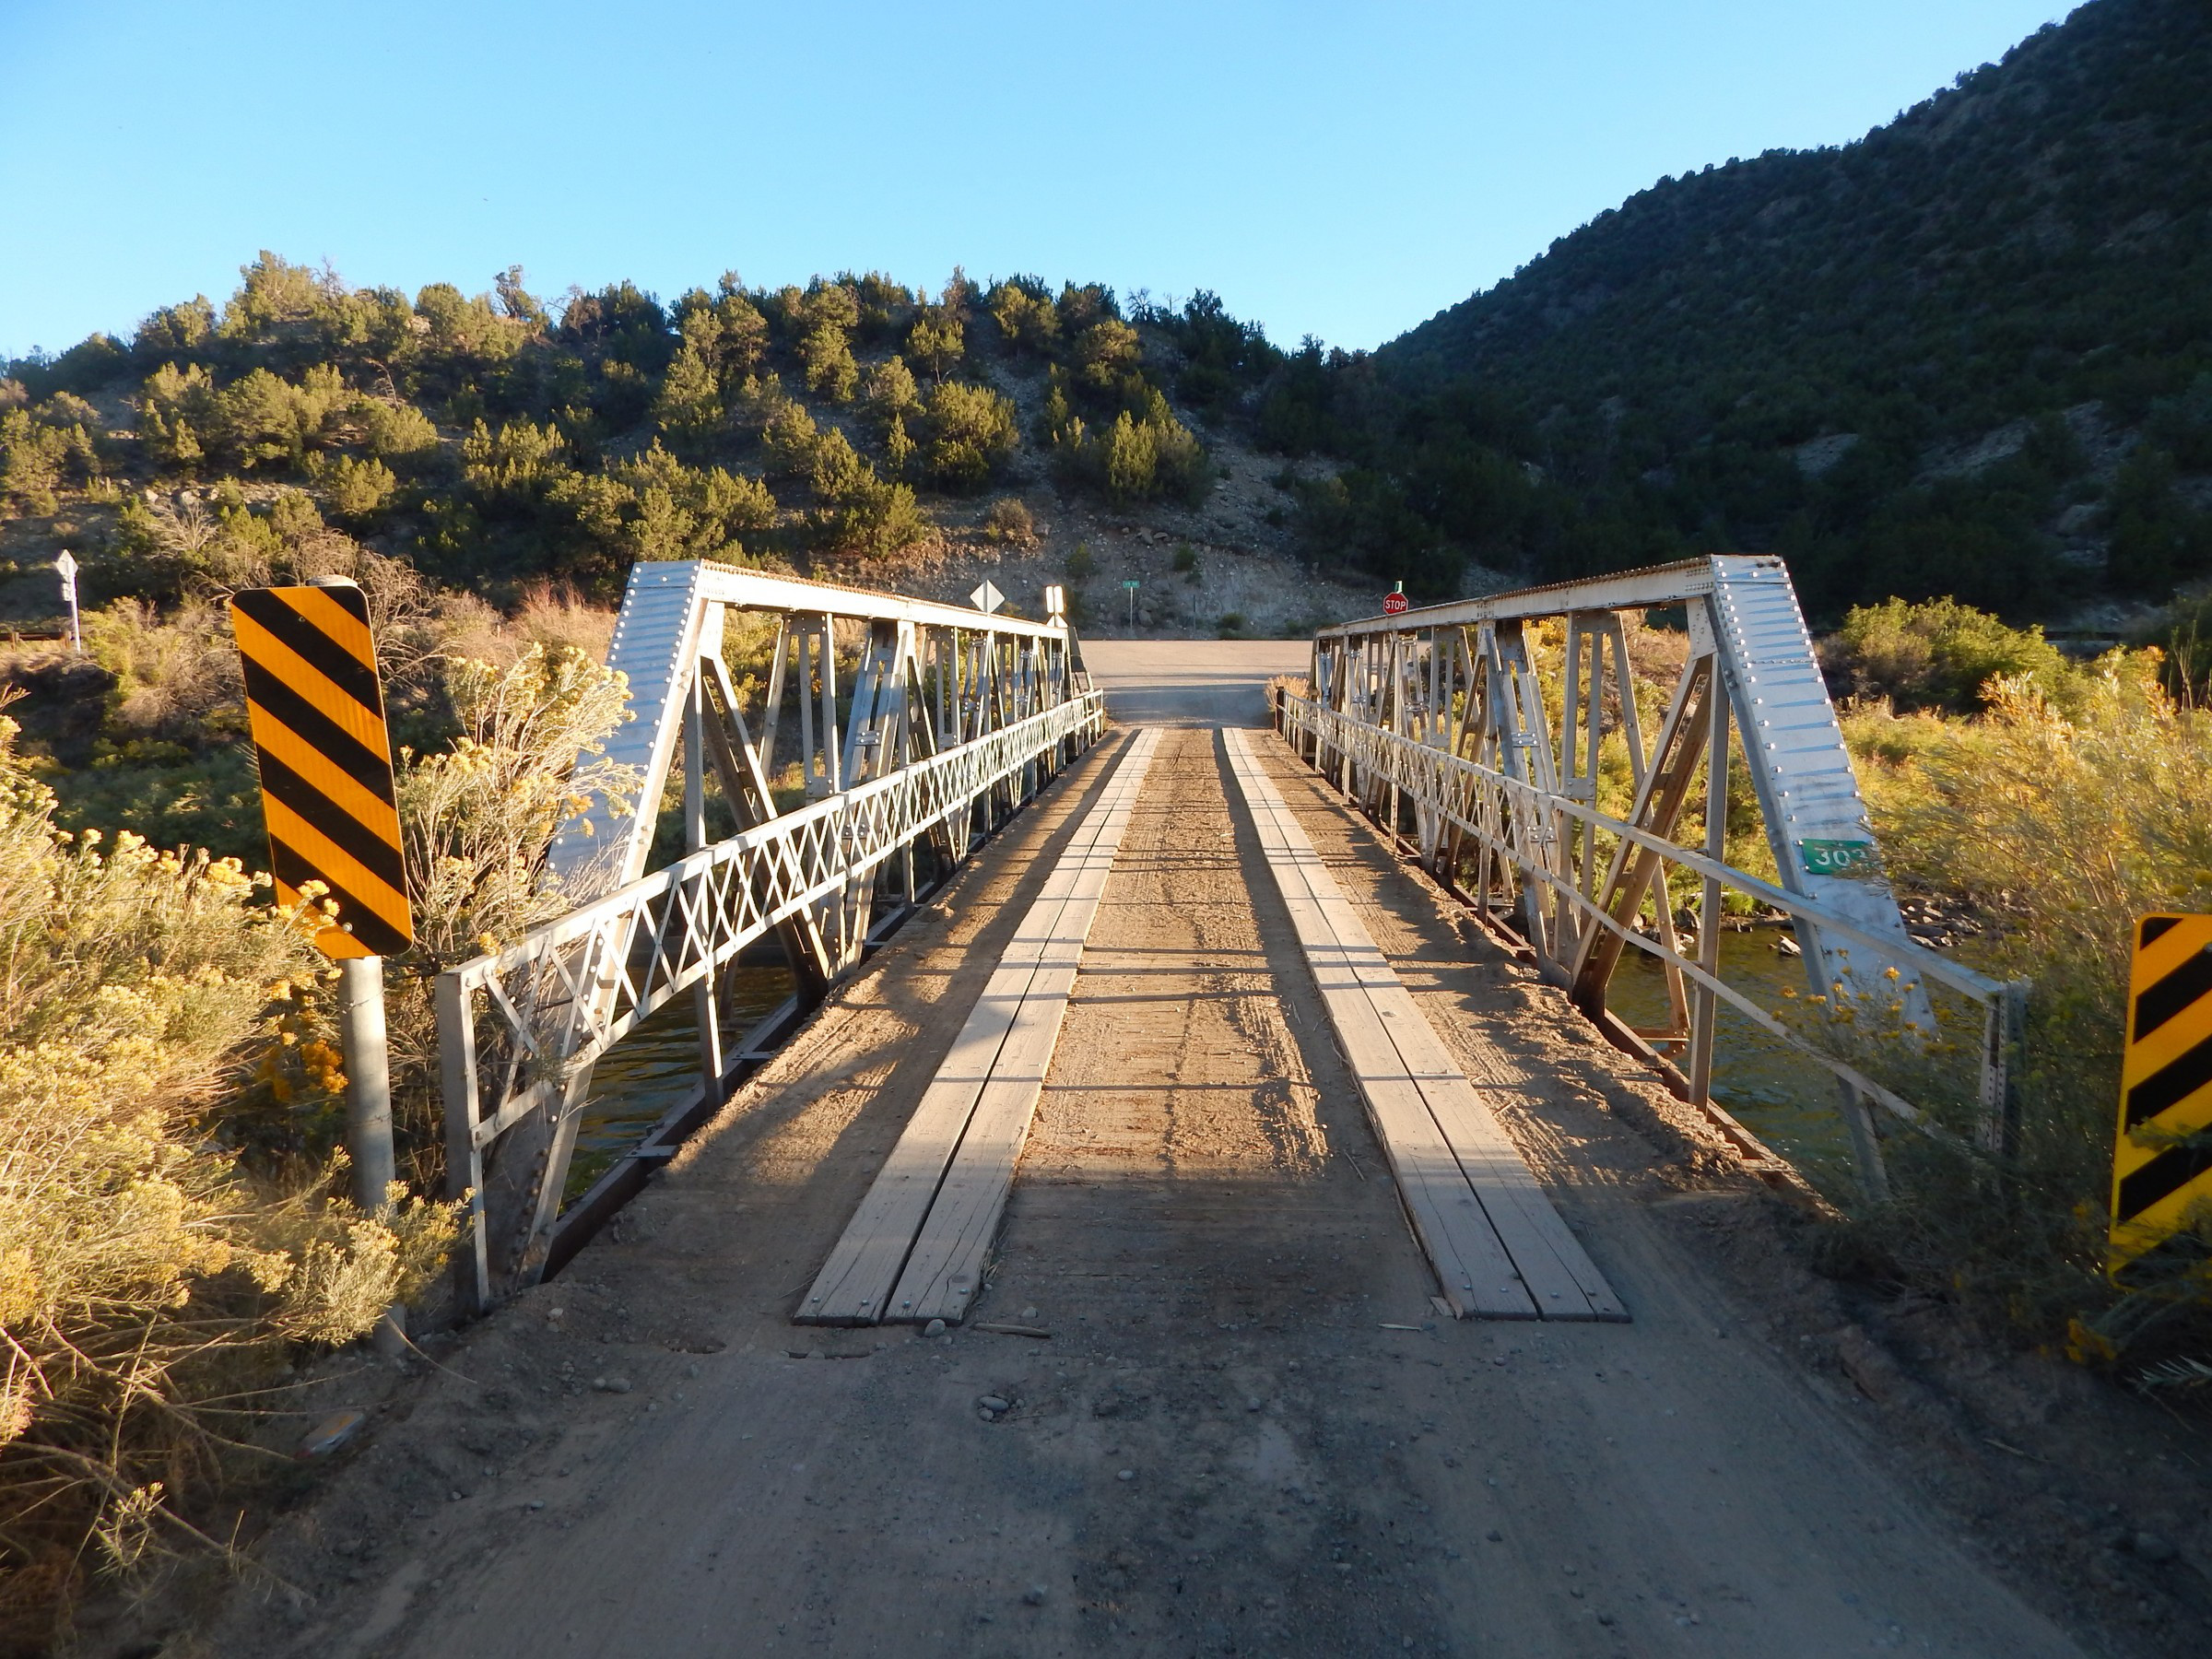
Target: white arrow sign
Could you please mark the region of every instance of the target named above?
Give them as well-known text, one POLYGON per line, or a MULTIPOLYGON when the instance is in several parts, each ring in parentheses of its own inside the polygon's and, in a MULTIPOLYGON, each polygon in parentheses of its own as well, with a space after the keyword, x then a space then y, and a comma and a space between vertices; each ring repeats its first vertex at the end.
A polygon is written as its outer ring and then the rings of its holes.
POLYGON ((53 563, 61 580, 62 595, 70 612, 70 628, 73 649, 81 653, 81 634, 78 617, 78 602, 76 580, 78 569, 77 562, 67 549, 64 549, 53 563))
POLYGON ((1005 595, 987 579, 971 594, 970 598, 975 606, 986 614, 993 614, 1005 604, 1005 595))

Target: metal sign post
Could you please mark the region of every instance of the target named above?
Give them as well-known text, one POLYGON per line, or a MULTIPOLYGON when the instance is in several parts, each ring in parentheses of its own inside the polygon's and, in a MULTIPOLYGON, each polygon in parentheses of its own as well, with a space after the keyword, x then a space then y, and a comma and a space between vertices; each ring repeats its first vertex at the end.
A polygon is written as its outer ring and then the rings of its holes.
POLYGON ((79 566, 68 549, 64 548, 54 562, 54 567, 60 576, 62 596, 68 608, 72 647, 75 653, 81 654, 82 649, 76 576, 79 566))
MULTIPOLYGON (((347 1134, 355 1203, 366 1213, 377 1214, 393 1202, 389 1188, 396 1178, 389 1076, 388 1045, 382 957, 355 957, 340 961, 338 1014, 346 1078, 347 1134)), ((404 1307, 388 1311, 374 1337, 378 1351, 394 1355, 404 1347, 404 1307)))
MULTIPOLYGON (((372 1216, 386 1207, 395 1170, 382 959, 414 942, 388 731, 365 594, 351 581, 330 579, 303 586, 241 590, 231 600, 278 902, 300 904, 312 883, 338 908, 314 942, 340 968, 339 1024, 347 1082, 347 1139, 356 1203, 372 1216)), ((404 1307, 389 1309, 372 1337, 377 1351, 392 1357, 405 1351, 404 1307)))
POLYGON ((1128 600, 1129 629, 1133 633, 1135 626, 1135 606, 1136 594, 1140 584, 1136 579, 1127 579, 1123 582, 1128 600))

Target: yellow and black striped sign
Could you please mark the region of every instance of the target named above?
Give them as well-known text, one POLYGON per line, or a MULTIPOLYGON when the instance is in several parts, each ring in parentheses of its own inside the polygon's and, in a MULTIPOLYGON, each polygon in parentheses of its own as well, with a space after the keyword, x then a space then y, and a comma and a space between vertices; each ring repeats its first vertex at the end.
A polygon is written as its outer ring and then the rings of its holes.
POLYGON ((2212 1197, 2212 916, 2163 914, 2145 917, 2139 924, 2132 969, 2119 1127, 2114 1157, 2109 1270, 2116 1280, 2189 1223, 2192 1209, 2212 1197))
POLYGON ((256 745, 274 878, 280 902, 296 903, 306 882, 319 882, 337 906, 336 925, 324 929, 316 943, 332 959, 392 955, 413 942, 389 739, 365 596, 356 584, 347 583, 242 590, 231 596, 231 614, 242 661, 252 734, 256 745))

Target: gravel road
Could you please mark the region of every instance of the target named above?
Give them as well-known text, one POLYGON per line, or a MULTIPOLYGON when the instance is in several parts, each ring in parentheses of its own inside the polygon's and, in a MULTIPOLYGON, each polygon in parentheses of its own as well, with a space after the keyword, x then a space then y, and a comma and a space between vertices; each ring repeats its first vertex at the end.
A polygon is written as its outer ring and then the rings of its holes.
POLYGON ((1269 677, 1280 675, 1303 677, 1309 665, 1311 641, 1085 641, 1082 653, 1094 684, 1106 692, 1111 715, 1124 725, 1218 726, 1258 726, 1271 724, 1263 691, 1269 677))
MULTIPOLYGON (((560 1280, 529 1294, 454 1345, 265 1554, 296 1591, 237 1596, 212 1641, 224 1654, 415 1655, 1080 1654, 1838 1655, 1879 1651, 2033 1659, 2079 1651, 1913 1492, 1854 1394, 1809 1375, 1714 1252, 1758 1248, 1773 1198, 1700 1147, 1677 1109, 1525 971, 1460 923, 1270 738, 1256 744, 1308 832, 1436 1027, 1471 1061, 1526 1077, 1532 1093, 1508 1126, 1634 1316, 1630 1325, 1453 1324, 1431 1310, 1430 1285, 1241 805, 1231 801, 1218 733, 1196 724, 1164 741, 1109 884, 1007 1218, 998 1270, 973 1317, 1046 1328, 1052 1336, 799 1329, 787 1321, 948 1045, 999 948, 1120 748, 1103 745, 982 856, 942 906, 908 927, 560 1280)), ((1258 721, 1241 702, 1278 664, 1250 646, 1218 663, 1180 643, 1162 672, 1134 645, 1092 648, 1095 673, 1149 718, 1258 721)))

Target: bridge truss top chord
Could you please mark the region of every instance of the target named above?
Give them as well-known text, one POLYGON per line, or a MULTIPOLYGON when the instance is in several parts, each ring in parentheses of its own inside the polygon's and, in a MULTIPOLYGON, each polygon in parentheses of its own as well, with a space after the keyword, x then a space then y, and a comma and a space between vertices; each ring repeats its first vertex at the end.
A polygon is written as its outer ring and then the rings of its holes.
MULTIPOLYGON (((547 876, 579 908, 500 950, 445 971, 437 987, 450 1178, 456 1194, 472 1194, 471 1236, 460 1254, 460 1299, 471 1310, 538 1279, 559 1252, 568 1174, 594 1063, 644 1019, 688 990, 695 998, 701 1077, 694 1099, 677 1110, 697 1117, 719 1103, 741 1059, 724 1035, 724 979, 744 947, 772 933, 781 940, 804 1003, 859 962, 880 898, 912 904, 928 868, 942 874, 1101 733, 1105 717, 1064 618, 1037 622, 694 561, 635 566, 610 647, 609 665, 628 676, 633 719, 606 747, 638 780, 634 804, 596 797, 555 840, 547 876), (765 642, 765 669, 751 719, 724 659, 733 612, 765 642), (647 874, 663 795, 681 758, 686 855, 647 874), (796 765, 804 801, 779 805, 778 762, 796 765), (709 833, 711 780, 736 830, 715 840, 709 833)), ((597 1213, 588 1194, 571 1214, 597 1213)), ((620 1165, 606 1181, 637 1178, 620 1165)))
POLYGON ((1540 970, 1620 1039, 1639 1048, 1757 1159, 1765 1150, 1710 1100, 1716 1008, 1724 1000, 1757 1026, 1836 1074, 1863 1182, 1872 1195, 1888 1191, 1873 1105, 1938 1135, 1931 1116, 1867 1074, 1883 1042, 1939 1050, 1936 989, 1980 1016, 1977 1142, 1985 1152, 2006 1151, 2010 1134, 2009 1075, 2027 986, 2000 983, 1916 945, 1906 931, 1785 567, 1772 557, 1716 557, 1405 611, 1321 630, 1315 637, 1306 695, 1284 694, 1278 722, 1299 752, 1394 833, 1409 828, 1423 860, 1448 884, 1470 880, 1478 914, 1495 924, 1494 894, 1540 970), (1788 915, 1795 926, 1818 1016, 1796 1030, 1723 978, 1718 946, 1724 888, 1788 915), (1628 617, 1677 606, 1686 616, 1687 649, 1656 730, 1647 737, 1635 693, 1628 617), (1625 950, 1633 947, 1660 962, 1672 1017, 1664 1026, 1633 1030, 1606 1010, 1606 993, 1625 950), (1728 779, 1732 763, 1744 766, 1778 879, 1760 879, 1728 858, 1728 779), (1600 809, 1609 742, 1623 808, 1600 809))

